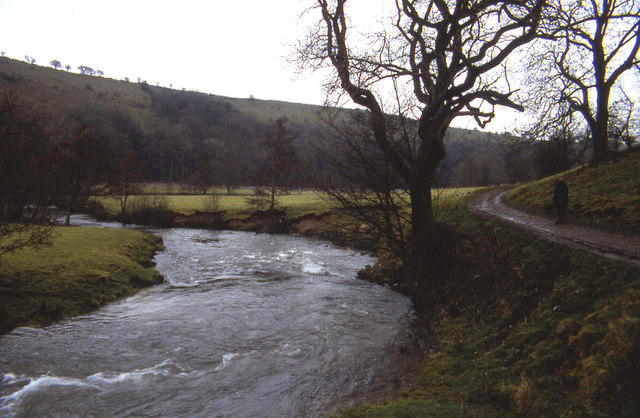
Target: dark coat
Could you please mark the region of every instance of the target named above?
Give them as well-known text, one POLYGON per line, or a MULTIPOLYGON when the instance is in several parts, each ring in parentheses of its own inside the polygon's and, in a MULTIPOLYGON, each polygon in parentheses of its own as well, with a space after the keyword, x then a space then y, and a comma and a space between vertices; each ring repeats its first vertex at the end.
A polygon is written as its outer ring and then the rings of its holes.
POLYGON ((555 184, 553 196, 553 203, 556 208, 566 208, 568 201, 569 194, 568 191, 568 186, 564 180, 558 180, 555 184))

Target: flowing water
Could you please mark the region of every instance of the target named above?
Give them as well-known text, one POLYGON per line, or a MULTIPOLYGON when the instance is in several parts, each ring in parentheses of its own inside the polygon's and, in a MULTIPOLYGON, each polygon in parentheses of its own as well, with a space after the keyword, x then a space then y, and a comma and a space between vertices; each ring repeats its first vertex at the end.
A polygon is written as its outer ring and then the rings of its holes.
POLYGON ((318 416, 330 404, 353 391, 364 388, 384 362, 411 306, 408 299, 384 287, 357 280, 355 271, 374 261, 365 255, 301 237, 187 229, 153 230, 162 235, 167 249, 156 256, 157 267, 167 283, 146 289, 134 296, 109 305, 96 312, 43 329, 20 328, 0 339, 0 416, 261 416, 318 416))

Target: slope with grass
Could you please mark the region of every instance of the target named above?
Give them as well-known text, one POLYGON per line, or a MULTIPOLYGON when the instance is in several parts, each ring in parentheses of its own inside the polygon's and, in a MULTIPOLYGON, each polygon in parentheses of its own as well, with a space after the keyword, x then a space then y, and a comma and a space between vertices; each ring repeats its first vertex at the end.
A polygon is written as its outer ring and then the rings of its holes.
MULTIPOLYGON (((398 384, 381 400, 341 410, 341 415, 357 417, 426 416, 636 416, 640 408, 640 268, 537 238, 516 228, 480 218, 468 212, 466 196, 445 212, 443 221, 457 234, 455 261, 450 277, 427 294, 421 304, 429 307, 414 319, 394 380, 398 384)), ((630 196, 636 184, 629 176, 637 156, 630 155, 605 167, 584 169, 565 175, 574 191, 589 191, 592 212, 608 213, 611 188, 621 186, 613 195, 630 196), (609 188, 590 185, 595 177, 609 188)), ((633 198, 614 203, 623 216, 637 210, 633 198)), ((554 179, 540 182, 540 197, 531 201, 542 201, 554 179)), ((393 277, 393 271, 384 271, 383 280, 393 277)), ((617 224, 613 215, 609 223, 617 224)))
MULTIPOLYGON (((570 196, 568 208, 569 222, 640 237, 640 148, 635 148, 630 151, 619 155, 611 161, 594 168, 582 167, 561 174, 569 185, 570 196)), ((549 216, 555 216, 552 200, 552 192, 556 176, 552 176, 519 187, 508 193, 505 198, 505 202, 520 209, 549 216)))
POLYGON ((51 247, 36 250, 27 248, 3 256, 0 262, 0 334, 21 325, 43 326, 58 320, 91 311, 111 301, 134 294, 141 288, 162 282, 162 278, 153 266, 153 255, 161 246, 161 239, 156 236, 136 231, 99 228, 68 228, 56 227, 54 231, 54 239, 51 247))

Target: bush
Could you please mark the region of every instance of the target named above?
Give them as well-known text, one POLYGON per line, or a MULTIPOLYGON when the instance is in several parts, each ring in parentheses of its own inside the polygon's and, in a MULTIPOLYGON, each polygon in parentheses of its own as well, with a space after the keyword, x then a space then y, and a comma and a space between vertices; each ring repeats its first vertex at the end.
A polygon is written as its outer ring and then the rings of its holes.
POLYGON ((207 212, 218 212, 220 206, 219 199, 217 195, 213 194, 214 195, 209 195, 205 198, 204 203, 204 211, 207 212))
POLYGON ((130 204, 128 213, 125 221, 129 223, 149 225, 164 227, 172 226, 173 222, 173 213, 168 208, 168 203, 165 195, 139 195, 134 198, 130 204))

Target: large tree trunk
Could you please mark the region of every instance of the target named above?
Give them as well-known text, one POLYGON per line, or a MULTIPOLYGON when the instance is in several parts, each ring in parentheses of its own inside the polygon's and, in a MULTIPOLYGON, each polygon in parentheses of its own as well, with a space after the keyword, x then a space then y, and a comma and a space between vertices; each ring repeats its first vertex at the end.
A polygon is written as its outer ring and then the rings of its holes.
POLYGON ((445 151, 443 139, 445 130, 439 129, 435 123, 422 121, 419 133, 422 142, 419 161, 415 168, 412 184, 410 184, 411 211, 411 251, 409 257, 409 270, 413 282, 423 288, 428 283, 432 283, 441 279, 443 263, 442 250, 448 247, 441 239, 434 215, 431 190, 437 169, 440 162, 445 156, 445 151))
POLYGON ((431 279, 431 274, 428 270, 429 261, 432 256, 432 251, 435 226, 435 221, 433 214, 431 195, 431 190, 430 185, 422 185, 410 188, 411 210, 411 247, 409 257, 409 271, 412 280, 415 284, 420 285, 431 279))
POLYGON ((608 138, 606 126, 601 123, 597 123, 595 128, 592 132, 593 152, 592 157, 590 163, 592 165, 597 165, 605 161, 607 156, 608 148, 608 138))
POLYGON ((592 122, 591 130, 593 150, 591 161, 591 165, 596 165, 605 161, 608 154, 608 135, 609 113, 609 95, 607 90, 598 92, 597 112, 592 122))
MULTIPOLYGON (((596 96, 596 113, 590 120, 593 150, 591 164, 596 165, 606 160, 608 149, 609 100, 610 96, 610 87, 606 81, 606 76, 607 64, 605 58, 605 52, 603 48, 603 26, 607 23, 603 20, 598 19, 597 26, 597 34, 593 44, 593 60, 595 80, 596 96)), ((588 103, 584 102, 585 109, 589 108, 588 103)))

